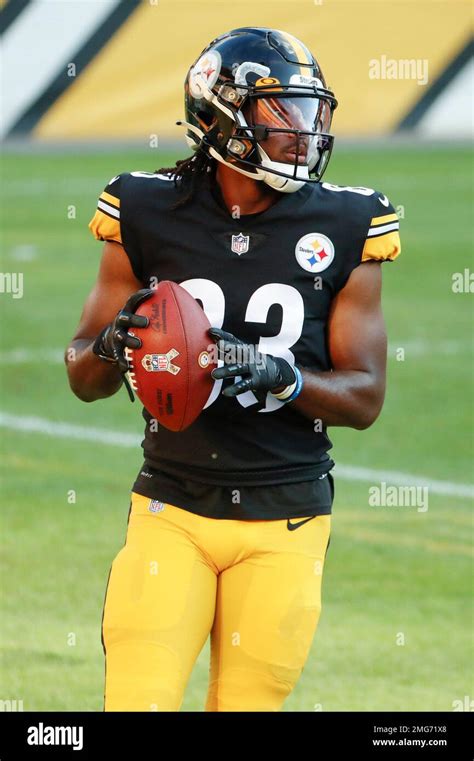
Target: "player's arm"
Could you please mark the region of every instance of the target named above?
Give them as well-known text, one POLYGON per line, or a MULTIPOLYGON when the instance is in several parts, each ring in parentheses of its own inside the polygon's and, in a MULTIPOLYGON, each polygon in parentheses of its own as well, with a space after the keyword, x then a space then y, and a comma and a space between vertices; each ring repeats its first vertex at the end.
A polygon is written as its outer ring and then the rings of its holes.
POLYGON ((269 391, 312 420, 319 419, 327 426, 344 426, 363 429, 372 424, 381 410, 385 391, 386 349, 386 335, 381 306, 381 268, 378 262, 363 263, 353 270, 346 285, 334 298, 328 322, 328 342, 333 370, 318 372, 290 365, 285 359, 260 353, 231 334, 216 328, 210 328, 209 333, 217 343, 225 366, 212 370, 214 379, 236 379, 233 385, 225 387, 222 393, 230 398, 251 389, 262 403, 269 391))
POLYGON ((381 305, 381 286, 382 282, 381 263, 368 261, 353 270, 346 285, 334 298, 328 323, 328 340, 333 372, 312 372, 300 367, 304 385, 299 396, 289 404, 310 419, 321 419, 326 426, 346 426, 358 429, 364 429, 371 425, 379 415, 384 400, 385 390, 387 340, 381 305))
POLYGON ((108 325, 112 324, 132 294, 142 288, 142 283, 134 276, 129 259, 122 245, 108 240, 104 245, 98 276, 95 284, 85 303, 77 330, 65 353, 65 359, 71 390, 82 400, 88 402, 113 395, 119 389, 123 381, 122 371, 117 363, 104 361, 94 353, 93 346, 98 336, 108 325))

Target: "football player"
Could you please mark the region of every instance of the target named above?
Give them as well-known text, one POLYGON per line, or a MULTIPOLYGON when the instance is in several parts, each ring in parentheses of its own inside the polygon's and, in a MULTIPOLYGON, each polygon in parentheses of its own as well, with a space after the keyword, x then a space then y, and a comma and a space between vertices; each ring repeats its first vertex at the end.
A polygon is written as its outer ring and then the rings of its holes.
POLYGON ((279 711, 303 671, 320 615, 322 574, 330 535, 333 483, 328 426, 345 426, 362 430, 371 425, 381 410, 385 391, 386 337, 381 307, 381 262, 395 260, 400 250, 397 213, 385 195, 369 188, 338 186, 321 181, 332 149, 331 120, 337 101, 306 45, 286 32, 264 28, 240 28, 213 39, 191 67, 185 80, 185 129, 192 156, 155 172, 132 171, 116 175, 102 192, 90 228, 96 239, 105 242, 98 278, 86 302, 77 332, 70 345, 77 353, 67 364, 71 388, 80 399, 90 402, 116 393, 129 366, 123 350, 140 344, 127 330, 147 323, 135 310, 158 280, 173 280, 200 301, 211 323, 210 340, 217 343, 222 365, 213 371, 215 383, 204 411, 187 430, 177 433, 158 427, 145 408, 144 461, 133 484, 125 544, 112 563, 104 603, 102 638, 106 662, 105 711, 177 711, 194 664, 210 633, 211 659, 206 711, 279 711))

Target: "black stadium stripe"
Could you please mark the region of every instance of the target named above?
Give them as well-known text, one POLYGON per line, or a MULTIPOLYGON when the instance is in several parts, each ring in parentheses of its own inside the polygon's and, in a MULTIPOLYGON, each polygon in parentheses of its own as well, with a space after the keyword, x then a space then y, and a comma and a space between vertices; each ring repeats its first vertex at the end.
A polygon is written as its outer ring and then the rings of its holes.
MULTIPOLYGON (((129 17, 138 6, 142 0, 121 0, 114 9, 79 50, 68 59, 75 63, 79 78, 82 72, 129 17)), ((24 136, 31 132, 43 116, 53 104, 77 78, 69 77, 64 63, 60 71, 35 102, 31 104, 10 130, 6 138, 24 136)))
POLYGON ((0 13, 0 34, 4 34, 11 25, 30 3, 32 0, 9 0, 9 1, 0 13))
POLYGON ((474 52, 474 41, 470 36, 467 42, 466 42, 455 57, 428 89, 424 95, 404 117, 396 127, 394 131, 410 129, 416 126, 434 102, 451 82, 472 56, 474 52))

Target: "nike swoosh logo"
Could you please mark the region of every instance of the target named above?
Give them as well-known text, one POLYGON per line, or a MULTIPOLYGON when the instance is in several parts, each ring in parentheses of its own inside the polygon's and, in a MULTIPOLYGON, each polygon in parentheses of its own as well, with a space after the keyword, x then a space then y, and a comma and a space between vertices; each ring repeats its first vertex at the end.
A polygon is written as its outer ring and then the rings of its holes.
POLYGON ((290 519, 287 519, 287 526, 288 530, 294 530, 311 520, 317 516, 311 516, 309 517, 296 523, 290 523, 290 519))
POLYGON ((386 207, 388 207, 389 203, 389 202, 388 198, 384 195, 383 197, 379 197, 378 200, 386 207))

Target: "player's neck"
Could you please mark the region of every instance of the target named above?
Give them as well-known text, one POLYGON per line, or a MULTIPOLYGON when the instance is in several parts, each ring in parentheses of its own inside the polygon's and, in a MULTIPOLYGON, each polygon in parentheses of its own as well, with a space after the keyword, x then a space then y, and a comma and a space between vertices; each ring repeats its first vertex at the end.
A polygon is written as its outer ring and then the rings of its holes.
POLYGON ((219 186, 222 197, 228 209, 231 214, 235 213, 237 207, 240 215, 252 214, 264 211, 271 206, 281 197, 281 193, 270 188, 261 181, 254 180, 222 164, 218 164, 216 168, 216 180, 219 186))

